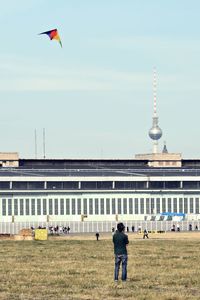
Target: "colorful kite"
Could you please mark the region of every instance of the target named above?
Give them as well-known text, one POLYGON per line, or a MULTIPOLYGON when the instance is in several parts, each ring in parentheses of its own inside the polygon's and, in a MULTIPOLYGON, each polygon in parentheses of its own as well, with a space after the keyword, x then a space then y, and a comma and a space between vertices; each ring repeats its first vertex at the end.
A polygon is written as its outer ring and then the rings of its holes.
POLYGON ((52 30, 40 33, 39 35, 43 34, 47 34, 49 36, 50 40, 56 39, 54 40, 57 40, 60 44, 62 48, 62 45, 59 34, 58 33, 57 29, 54 29, 52 30))

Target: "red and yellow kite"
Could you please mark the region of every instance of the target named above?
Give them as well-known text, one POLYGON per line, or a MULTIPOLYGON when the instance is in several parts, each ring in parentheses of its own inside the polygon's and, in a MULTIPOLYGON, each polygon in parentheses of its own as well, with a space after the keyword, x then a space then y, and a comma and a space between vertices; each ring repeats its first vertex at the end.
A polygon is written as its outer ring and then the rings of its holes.
POLYGON ((60 37, 58 33, 58 30, 56 29, 54 29, 52 30, 40 33, 41 34, 47 34, 49 36, 50 40, 56 39, 54 40, 57 40, 60 44, 62 48, 62 45, 60 37))

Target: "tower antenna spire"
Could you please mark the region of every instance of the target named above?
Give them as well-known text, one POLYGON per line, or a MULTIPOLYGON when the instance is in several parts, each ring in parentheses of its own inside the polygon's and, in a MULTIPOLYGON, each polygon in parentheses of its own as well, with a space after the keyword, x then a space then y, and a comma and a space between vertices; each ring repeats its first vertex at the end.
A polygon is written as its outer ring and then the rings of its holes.
POLYGON ((156 73, 156 69, 154 66, 153 79, 153 91, 154 107, 154 114, 153 114, 155 118, 157 115, 157 78, 156 73))
POLYGON ((158 141, 161 137, 162 135, 162 131, 158 125, 157 107, 157 85, 156 70, 154 67, 153 78, 153 122, 152 127, 149 131, 149 136, 153 141, 153 153, 158 153, 158 141))

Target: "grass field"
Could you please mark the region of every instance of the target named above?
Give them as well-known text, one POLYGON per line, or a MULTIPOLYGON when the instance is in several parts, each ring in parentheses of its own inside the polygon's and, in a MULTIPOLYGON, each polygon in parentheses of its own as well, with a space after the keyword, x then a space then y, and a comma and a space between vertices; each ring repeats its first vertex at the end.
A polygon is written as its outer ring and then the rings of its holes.
POLYGON ((200 299, 200 233, 170 233, 168 234, 152 235, 149 240, 143 240, 141 235, 133 234, 129 235, 130 243, 128 247, 129 256, 128 267, 128 281, 125 283, 120 282, 116 284, 113 280, 114 262, 113 251, 113 247, 110 234, 101 235, 99 243, 96 241, 94 235, 78 236, 73 236, 62 238, 53 237, 46 241, 24 241, 0 240, 0 299, 19 299, 23 300, 34 299, 106 299, 181 299, 200 299))

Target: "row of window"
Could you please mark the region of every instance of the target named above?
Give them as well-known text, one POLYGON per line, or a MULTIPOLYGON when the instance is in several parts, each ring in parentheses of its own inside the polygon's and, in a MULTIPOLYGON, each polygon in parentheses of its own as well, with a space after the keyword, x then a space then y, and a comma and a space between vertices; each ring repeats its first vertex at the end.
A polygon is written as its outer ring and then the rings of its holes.
POLYGON ((198 181, 151 181, 150 182, 144 181, 85 181, 80 181, 82 182, 74 181, 67 181, 61 182, 63 181, 39 182, 16 181, 11 182, 7 181, 5 182, 0 182, 0 189, 28 190, 54 189, 65 190, 69 190, 80 189, 87 190, 116 189, 173 189, 200 189, 200 182, 198 181))
POLYGON ((66 199, 2 199, 2 216, 35 215, 79 215, 83 214, 88 215, 123 214, 158 214, 164 212, 169 212, 192 213, 199 214, 200 208, 200 203, 199 198, 110 198, 76 198, 66 199))

